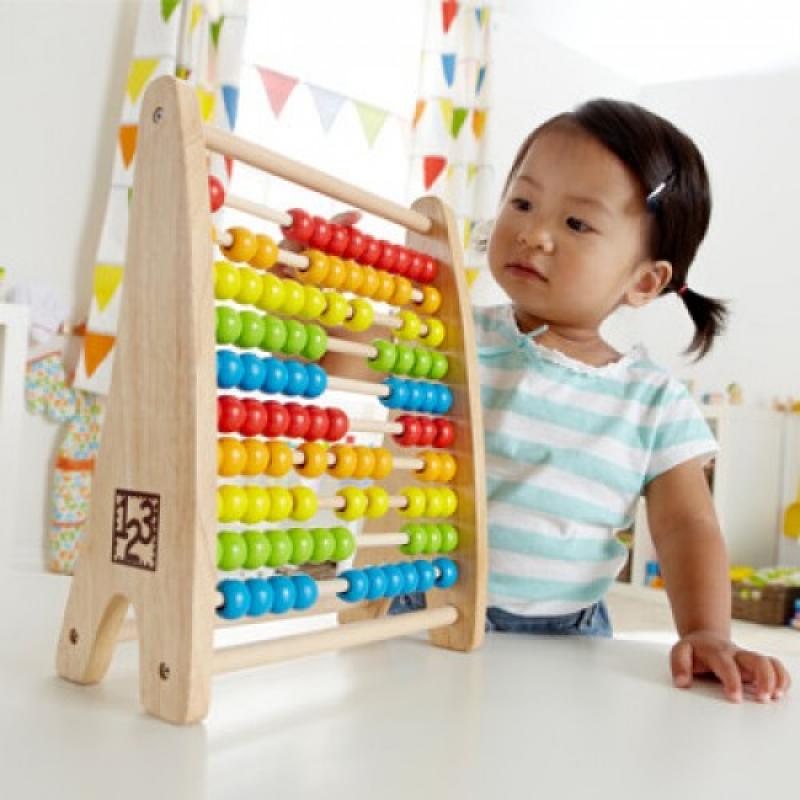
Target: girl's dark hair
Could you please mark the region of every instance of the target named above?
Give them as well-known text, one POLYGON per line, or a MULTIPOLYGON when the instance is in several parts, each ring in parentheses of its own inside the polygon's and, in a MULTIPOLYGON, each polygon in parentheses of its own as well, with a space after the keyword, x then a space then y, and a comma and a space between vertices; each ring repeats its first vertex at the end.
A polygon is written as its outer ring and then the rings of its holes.
POLYGON ((688 271, 707 230, 711 211, 711 192, 705 164, 701 154, 691 139, 666 120, 633 103, 604 99, 595 99, 582 104, 573 111, 560 114, 547 121, 530 133, 517 152, 503 190, 505 194, 536 137, 546 131, 558 128, 577 129, 589 135, 620 159, 641 184, 643 201, 652 215, 650 255, 653 259, 669 261, 672 265, 672 278, 661 294, 676 292, 683 301, 695 325, 695 334, 685 353, 697 352, 697 361, 710 351, 714 339, 724 328, 728 313, 725 301, 704 296, 685 287, 688 271))

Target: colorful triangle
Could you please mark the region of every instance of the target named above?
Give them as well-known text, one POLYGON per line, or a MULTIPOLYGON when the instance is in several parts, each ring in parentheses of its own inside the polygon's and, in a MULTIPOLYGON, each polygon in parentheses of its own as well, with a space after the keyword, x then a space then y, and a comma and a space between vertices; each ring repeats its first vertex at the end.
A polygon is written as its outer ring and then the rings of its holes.
POLYGON ((83 347, 83 356, 87 377, 91 377, 98 367, 108 355, 114 345, 115 337, 106 335, 87 332, 84 338, 83 347))
POLYGON ((448 98, 440 98, 439 103, 445 130, 450 131, 452 130, 453 110, 453 102, 448 98))
POLYGON ((466 268, 465 270, 468 287, 472 287, 473 284, 478 276, 480 272, 480 268, 466 268))
POLYGON ((261 67, 257 67, 263 83, 268 100, 276 117, 279 117, 288 98, 298 82, 297 79, 269 69, 261 67))
POLYGON ((161 14, 164 22, 168 22, 176 7, 180 4, 181 0, 161 0, 161 14))
POLYGON ((138 125, 121 125, 118 132, 119 144, 122 158, 125 168, 128 169, 132 162, 135 154, 138 130, 138 125))
POLYGON ((473 109, 472 125, 472 129, 477 139, 480 139, 484 130, 486 118, 486 110, 473 109))
POLYGON ((131 101, 135 103, 145 85, 159 65, 159 59, 134 59, 130 65, 127 83, 127 93, 131 101))
POLYGON ((222 85, 221 90, 229 127, 230 131, 234 129, 238 110, 239 90, 238 86, 228 85, 222 85))
POLYGON ((222 27, 224 23, 225 17, 221 16, 217 20, 210 22, 210 31, 212 40, 215 48, 219 48, 219 38, 222 27))
POLYGON ((454 139, 457 138, 468 114, 469 109, 465 107, 457 107, 453 109, 452 116, 452 123, 451 132, 454 139))
POLYGON ((202 118, 206 123, 210 120, 215 104, 215 98, 213 92, 207 90, 198 85, 195 88, 199 103, 202 118))
POLYGON ((416 103, 412 127, 416 127, 423 113, 426 106, 426 100, 421 99, 416 101, 416 103))
POLYGON ((441 56, 443 70, 446 82, 448 86, 452 87, 455 77, 456 53, 443 53, 441 56))
POLYGON ((459 4, 453 0, 443 0, 441 7, 442 13, 442 21, 443 31, 445 34, 448 32, 457 13, 459 4))
POLYGON ((441 174, 447 164, 447 159, 442 156, 425 156, 423 160, 424 186, 426 190, 429 190, 433 184, 441 174))
POLYGON ((202 4, 197 2, 192 5, 191 18, 190 29, 193 33, 204 13, 204 9, 202 4))
POLYGON ((355 102, 356 107, 368 145, 372 146, 386 119, 388 112, 373 106, 359 102, 355 102))
POLYGON ((94 287, 93 285, 94 296, 97 302, 99 310, 103 311, 114 295, 121 283, 124 269, 122 265, 106 264, 96 264, 94 270, 94 287))

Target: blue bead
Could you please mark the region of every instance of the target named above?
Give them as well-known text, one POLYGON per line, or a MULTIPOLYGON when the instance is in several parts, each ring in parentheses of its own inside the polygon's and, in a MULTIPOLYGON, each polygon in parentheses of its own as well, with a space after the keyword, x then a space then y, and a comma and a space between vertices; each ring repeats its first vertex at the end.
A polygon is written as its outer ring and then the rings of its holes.
POLYGON ((248 615, 252 617, 256 617, 264 615, 270 612, 273 604, 273 590, 268 580, 263 578, 253 578, 247 580, 246 584, 250 593, 250 603, 248 615))
POLYGON ((217 614, 224 619, 229 620, 239 619, 248 613, 251 600, 249 591, 245 583, 239 580, 227 579, 219 582, 216 589, 223 594, 224 600, 223 605, 217 609, 217 614))
POLYGON ((339 577, 348 581, 348 589, 337 593, 338 597, 347 602, 358 602, 362 600, 366 597, 368 589, 368 578, 362 570, 354 569, 350 569, 341 573, 339 577))
POLYGON ((380 402, 385 406, 391 409, 400 409, 404 408, 408 396, 407 381, 394 376, 390 376, 382 382, 390 389, 390 394, 386 397, 381 397, 380 402))
POLYGON ((403 593, 414 593, 417 589, 419 580, 417 571, 412 563, 408 562, 401 562, 398 566, 403 576, 404 582, 403 593))
POLYGON ((438 391, 438 398, 436 406, 433 410, 433 413, 438 414, 446 414, 451 410, 453 402, 453 398, 451 390, 446 386, 442 384, 437 385, 438 391))
POLYGON ((288 373, 284 363, 280 360, 273 357, 268 357, 262 360, 265 367, 265 375, 262 390, 267 393, 278 394, 283 393, 288 380, 288 373))
POLYGON ((305 392, 305 396, 309 398, 316 398, 323 394, 327 389, 328 377, 326 371, 317 364, 308 364, 305 366, 308 382, 305 392))
POLYGON ((295 600, 295 587, 290 577, 277 575, 268 578, 273 590, 273 596, 272 613, 279 614, 284 613, 294 608, 295 600))
POLYGON ((382 567, 386 580, 386 586, 384 593, 384 597, 395 597, 403 592, 405 585, 404 575, 398 566, 393 564, 389 564, 382 567))
POLYGON ((368 587, 366 599, 373 600, 383 597, 386 588, 387 582, 386 576, 381 568, 376 566, 366 567, 364 571, 366 575, 368 583, 368 587))
POLYGON ((266 372, 266 368, 261 358, 251 353, 245 353, 238 357, 243 369, 243 373, 238 383, 240 389, 246 391, 260 390, 263 384, 266 372))
POLYGON ((220 389, 229 389, 237 386, 243 374, 243 367, 239 357, 235 352, 227 350, 218 350, 216 354, 217 384, 220 389))
POLYGON ((456 583, 458 576, 458 569, 456 564, 451 559, 444 557, 439 557, 432 561, 433 566, 438 568, 440 573, 435 582, 436 588, 445 589, 456 583))
POLYGON ((295 574, 291 579, 294 585, 295 593, 295 597, 294 606, 295 610, 306 610, 316 603, 319 593, 317 583, 309 575, 303 574, 295 574))
POLYGON ((431 563, 425 560, 415 560, 413 563, 418 575, 418 582, 417 591, 425 592, 431 589, 434 585, 436 578, 436 573, 431 563))
POLYGON ((421 384, 416 381, 407 381, 408 395, 405 405, 405 409, 412 412, 419 411, 423 400, 423 393, 421 384))
POLYGON ((303 396, 308 385, 309 379, 305 365, 296 361, 289 360, 284 363, 286 367, 288 375, 288 380, 284 392, 288 396, 303 396))
POLYGON ((436 384, 426 383, 420 384, 422 395, 422 400, 419 411, 429 414, 434 412, 439 398, 438 386, 436 384))

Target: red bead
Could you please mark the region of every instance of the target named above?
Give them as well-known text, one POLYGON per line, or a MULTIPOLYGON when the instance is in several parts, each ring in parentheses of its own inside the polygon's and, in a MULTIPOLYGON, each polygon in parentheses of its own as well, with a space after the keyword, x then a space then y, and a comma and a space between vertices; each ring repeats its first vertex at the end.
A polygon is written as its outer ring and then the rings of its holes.
POLYGON ((419 439, 421 426, 418 417, 411 415, 402 415, 395 420, 404 426, 402 434, 394 434, 393 438, 398 445, 406 447, 411 447, 416 445, 419 439))
POLYGON ((327 247, 331 239, 332 233, 332 227, 323 217, 315 216, 313 219, 314 230, 308 242, 310 247, 324 251, 327 247))
POLYGON ((438 418, 434 420, 437 431, 436 436, 433 442, 434 447, 439 448, 447 448, 451 446, 455 439, 455 429, 453 424, 448 420, 442 418, 438 418))
POLYGON ((263 405, 260 401, 250 398, 248 398, 242 401, 246 414, 244 422, 240 428, 240 433, 244 436, 256 436, 261 434, 267 423, 267 413, 263 405))
POLYGON ((238 432, 244 422, 246 416, 244 407, 241 400, 233 396, 220 396, 217 401, 218 421, 218 431, 225 433, 229 433, 238 432))
POLYGON ((287 436, 291 438, 305 438, 308 432, 311 422, 311 418, 305 406, 297 403, 286 403, 285 408, 289 414, 289 424, 287 432, 287 436))
POLYGON ((429 256, 423 256, 423 265, 418 280, 424 283, 430 283, 434 281, 438 273, 438 264, 436 260, 429 256))
POLYGON ((437 428, 432 417, 422 416, 418 418, 420 423, 420 434, 417 444, 422 447, 428 447, 432 445, 437 433, 437 428))
POLYGON ((332 234, 331 240, 327 247, 327 253, 336 256, 342 256, 347 248, 349 239, 349 228, 343 225, 331 224, 332 234))
POLYGON ((411 259, 409 267, 406 273, 406 277, 411 280, 418 280, 424 266, 424 256, 420 253, 411 251, 411 259))
POLYGON ((404 247, 398 246, 396 248, 397 254, 394 266, 392 272, 397 275, 405 276, 409 269, 413 255, 404 247))
POLYGON ((311 216, 306 212, 300 209, 289 209, 287 213, 292 217, 292 224, 289 226, 282 226, 283 233, 286 238, 295 241, 303 243, 307 243, 314 232, 314 223, 311 216))
POLYGON ((213 213, 219 210, 224 203, 225 195, 223 184, 216 176, 210 175, 208 179, 210 210, 213 213))
POLYGON ((310 405, 305 407, 310 415, 310 422, 309 429, 306 435, 306 439, 310 441, 322 439, 326 438, 329 426, 329 419, 325 410, 315 405, 310 405))
POLYGON ((290 414, 284 405, 276 401, 268 401, 263 404, 267 414, 267 422, 263 432, 265 436, 274 437, 278 437, 285 436, 288 430, 290 422, 290 414))
POLYGON ((358 260, 362 254, 367 245, 367 237, 359 230, 351 227, 349 231, 349 237, 347 246, 343 254, 343 258, 358 260))
POLYGON ((326 412, 329 424, 328 430, 325 436, 326 440, 331 441, 337 441, 342 439, 347 433, 349 429, 349 420, 346 413, 342 409, 331 407, 326 412))
POLYGON ((371 237, 367 236, 367 244, 359 259, 359 263, 369 266, 374 265, 380 257, 382 249, 381 244, 371 237))
POLYGON ((378 268, 389 272, 393 272, 397 256, 397 250, 396 246, 386 241, 380 241, 382 249, 380 257, 375 265, 378 268))

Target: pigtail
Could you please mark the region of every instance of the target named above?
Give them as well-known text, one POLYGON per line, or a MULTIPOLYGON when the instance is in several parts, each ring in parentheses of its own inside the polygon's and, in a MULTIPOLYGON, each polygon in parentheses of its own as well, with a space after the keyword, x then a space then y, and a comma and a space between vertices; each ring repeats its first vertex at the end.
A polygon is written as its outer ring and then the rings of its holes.
POLYGON ((695 361, 702 359, 711 349, 714 339, 724 331, 729 315, 729 311, 726 302, 699 294, 684 286, 678 293, 691 317, 696 329, 693 339, 684 354, 697 353, 695 361))

